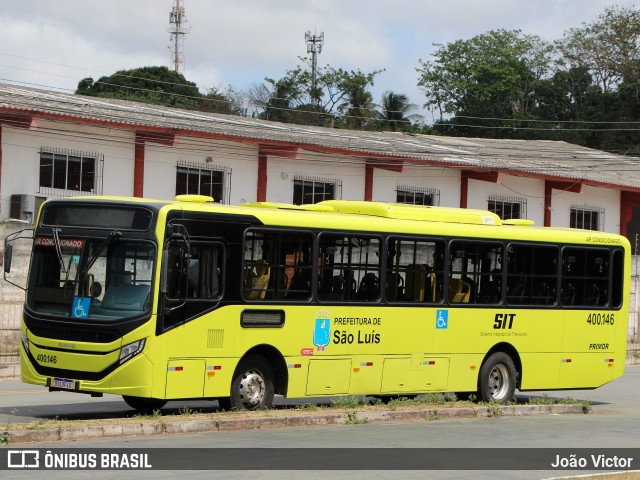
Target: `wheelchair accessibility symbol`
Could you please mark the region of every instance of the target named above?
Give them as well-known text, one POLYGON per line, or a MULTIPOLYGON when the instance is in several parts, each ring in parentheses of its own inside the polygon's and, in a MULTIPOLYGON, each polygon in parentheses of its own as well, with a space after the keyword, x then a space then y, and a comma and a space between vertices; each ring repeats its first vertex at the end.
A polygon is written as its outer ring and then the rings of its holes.
POLYGON ((80 297, 76 296, 73 300, 72 309, 72 318, 87 318, 89 314, 90 303, 91 299, 90 297, 80 297))
POLYGON ((448 310, 437 310, 436 313, 436 328, 439 329, 447 329, 448 327, 448 310))

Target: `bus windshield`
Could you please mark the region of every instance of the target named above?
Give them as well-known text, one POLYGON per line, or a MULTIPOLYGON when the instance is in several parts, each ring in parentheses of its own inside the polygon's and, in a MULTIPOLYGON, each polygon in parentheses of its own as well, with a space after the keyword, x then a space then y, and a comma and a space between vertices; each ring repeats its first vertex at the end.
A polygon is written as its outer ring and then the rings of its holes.
POLYGON ((96 321, 115 321, 128 317, 139 316, 149 312, 151 303, 151 281, 154 268, 155 246, 152 242, 124 239, 119 232, 115 231, 105 238, 89 238, 57 236, 39 236, 35 237, 26 306, 37 315, 68 318, 80 322, 85 320, 96 321))

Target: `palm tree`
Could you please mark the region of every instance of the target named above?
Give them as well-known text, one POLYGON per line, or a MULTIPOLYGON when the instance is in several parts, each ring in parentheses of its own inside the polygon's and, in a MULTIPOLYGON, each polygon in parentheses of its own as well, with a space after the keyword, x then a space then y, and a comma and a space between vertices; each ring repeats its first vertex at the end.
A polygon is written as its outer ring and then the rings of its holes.
POLYGON ((371 123, 370 120, 376 118, 376 106, 373 102, 373 97, 366 87, 367 85, 363 78, 356 77, 345 89, 345 101, 339 106, 338 110, 343 116, 343 120, 348 128, 365 129, 371 123))
POLYGON ((410 113, 417 109, 417 105, 410 103, 407 95, 395 93, 391 91, 388 91, 383 94, 380 111, 378 111, 378 116, 382 124, 384 129, 395 131, 400 130, 409 130, 412 125, 412 121, 416 121, 422 116, 410 113))

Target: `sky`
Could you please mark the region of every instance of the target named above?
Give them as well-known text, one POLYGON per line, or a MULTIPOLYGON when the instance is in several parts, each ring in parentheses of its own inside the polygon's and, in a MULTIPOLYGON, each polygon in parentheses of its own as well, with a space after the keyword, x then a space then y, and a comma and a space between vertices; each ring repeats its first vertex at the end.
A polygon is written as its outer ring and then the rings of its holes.
MULTIPOLYGON (((444 44, 497 29, 518 30, 551 41, 561 38, 566 31, 596 20, 608 5, 635 6, 630 1, 590 0, 183 0, 189 32, 184 39, 184 75, 204 92, 209 88, 230 86, 239 91, 264 83, 264 77, 278 79, 301 63, 298 57, 307 56, 304 32, 324 33, 324 44, 318 65, 367 72, 385 69, 377 76, 372 92, 377 103, 386 90, 406 94, 412 103, 422 107, 426 99, 417 85, 420 60, 429 61, 435 44, 444 44)), ((75 90, 79 80, 88 77, 98 78, 120 70, 145 66, 170 65, 169 14, 175 0, 0 0, 0 82, 71 92, 75 90)))

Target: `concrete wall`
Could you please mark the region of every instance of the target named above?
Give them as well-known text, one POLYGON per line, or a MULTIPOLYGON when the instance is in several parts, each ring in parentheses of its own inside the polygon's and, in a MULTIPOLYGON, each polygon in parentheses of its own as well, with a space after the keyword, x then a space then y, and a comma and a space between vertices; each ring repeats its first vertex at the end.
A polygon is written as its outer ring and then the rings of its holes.
POLYGON ((585 207, 595 207, 604 209, 604 226, 603 231, 618 233, 620 232, 620 192, 616 190, 586 186, 582 194, 561 191, 557 190, 553 190, 551 220, 551 225, 559 227, 570 227, 570 210, 573 205, 585 207))
POLYGON ((438 189, 440 194, 440 206, 458 207, 460 202, 460 171, 453 169, 437 168, 425 166, 406 166, 401 173, 380 169, 374 169, 373 200, 388 202, 397 202, 396 194, 398 187, 403 186, 415 187, 427 189, 438 189))
POLYGON ((507 175, 502 175, 500 183, 496 183, 474 180, 469 180, 468 193, 468 207, 484 209, 488 208, 488 201, 490 196, 521 198, 526 199, 527 213, 526 218, 535 221, 536 225, 544 225, 544 180, 532 179, 507 175))
POLYGON ((354 165, 355 162, 344 157, 304 152, 302 159, 298 160, 273 157, 268 157, 267 176, 267 201, 289 203, 293 202, 294 178, 299 177, 313 177, 319 180, 325 180, 329 183, 334 182, 342 182, 342 191, 341 198, 347 200, 362 200, 364 196, 364 186, 365 170, 364 163, 354 165))
MULTIPOLYGON (((177 161, 187 162, 205 168, 213 166, 231 171, 231 177, 224 180, 231 183, 225 187, 230 189, 229 203, 234 204, 256 201, 257 173, 257 162, 258 150, 257 146, 231 142, 216 141, 208 139, 181 139, 176 146, 170 147, 152 144, 147 144, 145 151, 145 163, 144 196, 150 198, 169 200, 175 198, 176 174, 177 161)), ((105 193, 107 186, 105 182, 105 193)))

